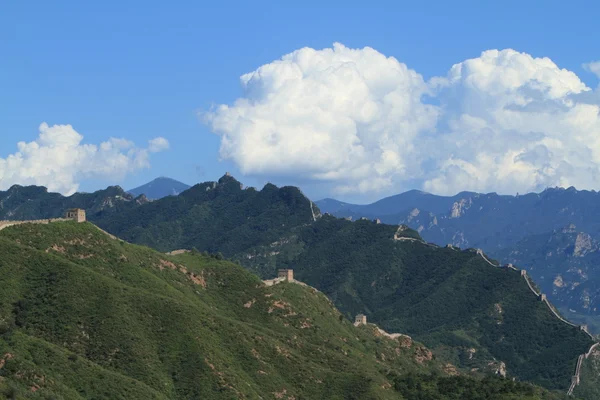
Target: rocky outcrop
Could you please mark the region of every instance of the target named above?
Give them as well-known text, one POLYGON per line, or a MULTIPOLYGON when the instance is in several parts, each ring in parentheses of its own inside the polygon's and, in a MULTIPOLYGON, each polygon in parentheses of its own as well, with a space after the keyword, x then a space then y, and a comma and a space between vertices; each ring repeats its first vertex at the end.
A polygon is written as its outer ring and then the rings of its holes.
POLYGON ((408 223, 409 222, 413 220, 413 219, 419 215, 420 211, 418 208, 414 208, 409 214, 407 218, 408 223))
POLYGON ((454 202, 451 209, 450 218, 458 218, 462 215, 471 207, 472 203, 472 198, 467 198, 469 199, 462 199, 456 202, 454 202))
POLYGON ((574 245, 573 256, 578 257, 582 257, 592 251, 596 251, 597 247, 590 235, 582 232, 582 233, 577 234, 576 240, 574 245))

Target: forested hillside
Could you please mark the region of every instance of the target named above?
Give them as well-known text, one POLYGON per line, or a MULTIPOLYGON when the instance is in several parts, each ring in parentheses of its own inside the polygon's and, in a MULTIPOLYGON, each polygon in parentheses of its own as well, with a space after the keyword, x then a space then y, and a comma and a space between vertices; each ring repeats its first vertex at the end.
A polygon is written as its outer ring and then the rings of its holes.
POLYGON ((398 232, 396 227, 365 220, 353 222, 326 216, 312 225, 298 228, 289 235, 268 246, 253 249, 239 256, 239 260, 264 275, 275 267, 289 266, 294 268, 301 279, 325 292, 341 310, 349 315, 362 311, 387 330, 407 332, 417 338, 457 365, 468 368, 501 370, 505 366, 509 374, 552 388, 567 388, 579 354, 585 353, 593 342, 585 333, 558 320, 530 290, 518 271, 492 266, 473 250, 439 247, 420 241, 415 231, 408 229, 398 232))
POLYGON ((515 263, 528 270, 542 289, 557 306, 579 321, 586 323, 596 332, 600 332, 600 277, 595 268, 600 252, 600 192, 580 190, 571 187, 567 189, 559 188, 549 188, 540 193, 529 193, 516 196, 463 192, 451 197, 439 196, 418 191, 412 191, 389 197, 367 205, 355 205, 327 199, 316 202, 323 211, 341 217, 359 217, 378 218, 389 224, 406 224, 419 231, 426 240, 442 245, 449 243, 460 247, 478 247, 504 262, 515 263))
POLYGON ((518 271, 492 266, 473 250, 462 250, 452 247, 442 248, 423 242, 418 233, 410 229, 363 220, 352 222, 321 214, 315 205, 296 188, 267 185, 262 189, 245 188, 231 176, 224 176, 219 181, 200 184, 179 195, 140 205, 121 205, 89 212, 88 217, 104 229, 131 242, 148 245, 163 251, 187 248, 211 253, 234 260, 264 278, 272 277, 280 267, 292 267, 300 279, 327 294, 348 319, 361 312, 388 331, 407 333, 433 349, 440 359, 469 371, 500 373, 536 383, 552 389, 567 390, 579 355, 586 352, 593 342, 585 333, 560 321, 529 289, 518 271))
POLYGON ((324 295, 309 287, 285 282, 267 287, 256 277, 235 264, 197 253, 169 256, 111 238, 88 223, 59 222, 48 225, 26 224, 5 229, 0 232, 0 332, 0 393, 11 399, 222 399, 238 398, 315 399, 420 399, 425 392, 437 399, 480 399, 484 393, 495 399, 558 399, 564 397, 530 385, 500 379, 456 376, 455 367, 438 362, 424 346, 404 336, 399 339, 386 338, 372 325, 355 327, 338 312, 324 295))

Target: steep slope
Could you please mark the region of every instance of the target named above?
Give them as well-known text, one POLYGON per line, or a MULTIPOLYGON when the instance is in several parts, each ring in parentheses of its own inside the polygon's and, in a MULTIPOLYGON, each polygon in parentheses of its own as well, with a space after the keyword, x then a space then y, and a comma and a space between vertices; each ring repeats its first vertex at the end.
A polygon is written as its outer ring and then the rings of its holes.
POLYGON ((165 177, 159 177, 150 182, 128 191, 131 194, 136 197, 144 194, 149 200, 154 200, 169 196, 175 196, 191 187, 188 185, 173 179, 165 177))
POLYGON ((238 258, 260 273, 267 274, 273 267, 292 266, 300 279, 318 288, 328 295, 341 310, 349 315, 361 312, 387 330, 405 332, 423 342, 449 361, 466 368, 502 370, 505 364, 508 374, 552 388, 568 389, 579 354, 585 353, 593 343, 588 335, 562 322, 532 293, 518 271, 493 266, 474 250, 461 250, 454 248, 442 248, 422 242, 415 231, 364 221, 351 222, 326 216, 312 225, 299 228, 271 245, 252 249, 238 258))
POLYGON ((549 233, 530 236, 522 240, 512 247, 494 252, 495 256, 512 263, 528 266, 531 275, 536 277, 536 281, 544 291, 551 294, 553 299, 576 318, 587 321, 593 326, 600 324, 596 317, 600 312, 600 281, 596 268, 600 260, 600 243, 590 235, 584 232, 580 232, 575 225, 571 225, 549 233))
POLYGON ((600 351, 597 347, 587 353, 581 365, 581 383, 574 389, 573 394, 576 398, 593 399, 600 398, 600 351))
MULTIPOLYGON (((112 239, 88 223, 59 222, 48 225, 29 224, 7 228, 0 232, 0 344, 0 388, 6 395, 21 398, 169 399, 292 398, 331 398, 386 399, 401 398, 394 388, 394 382, 408 372, 424 374, 442 370, 442 364, 421 355, 428 353, 425 348, 409 339, 388 339, 371 326, 355 327, 342 317, 325 296, 309 287, 288 283, 267 287, 258 278, 232 263, 193 253, 170 256, 112 239)), ((515 393, 529 393, 531 399, 543 397, 543 391, 524 385, 514 388, 515 393)))
POLYGON ((478 247, 504 262, 515 263, 530 271, 531 275, 559 308, 579 321, 586 321, 595 332, 600 332, 600 309, 598 305, 600 276, 595 267, 598 258, 597 245, 600 240, 600 193, 593 191, 578 191, 571 187, 567 189, 551 188, 540 193, 512 196, 501 196, 494 194, 461 193, 452 197, 437 196, 414 191, 390 197, 369 205, 361 206, 342 203, 329 199, 318 203, 323 211, 342 217, 359 217, 380 218, 383 222, 395 224, 406 224, 415 229, 427 240, 442 245, 448 243, 463 247, 478 247))

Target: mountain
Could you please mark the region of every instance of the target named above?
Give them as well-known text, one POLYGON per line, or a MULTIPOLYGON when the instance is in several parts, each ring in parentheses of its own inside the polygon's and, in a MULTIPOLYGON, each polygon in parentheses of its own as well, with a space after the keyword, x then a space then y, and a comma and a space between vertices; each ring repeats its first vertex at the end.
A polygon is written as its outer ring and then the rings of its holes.
POLYGON ((327 206, 335 203, 329 198, 315 203, 324 211, 340 217, 358 217, 379 218, 384 222, 392 224, 405 223, 415 227, 428 240, 441 244, 450 243, 456 245, 475 247, 505 248, 515 244, 520 240, 530 235, 546 233, 572 224, 594 236, 600 235, 600 193, 593 191, 579 191, 572 187, 567 189, 551 188, 539 193, 511 196, 492 193, 486 194, 463 192, 451 197, 439 196, 417 191, 412 191, 386 198, 369 205, 346 205, 345 209, 327 206))
POLYGON ((600 281, 596 272, 597 266, 600 262, 600 243, 588 233, 579 231, 574 224, 547 233, 529 236, 509 248, 495 251, 496 256, 512 263, 529 266, 530 273, 536 277, 539 284, 544 290, 551 294, 567 313, 574 313, 575 318, 595 326, 596 330, 600 328, 597 318, 585 318, 591 316, 597 316, 600 312, 600 281))
POLYGON ((263 277, 272 276, 279 267, 293 267, 299 278, 327 294, 347 317, 362 312, 385 329, 406 332, 434 349, 446 359, 462 368, 496 371, 506 368, 510 375, 558 389, 568 387, 578 356, 589 348, 592 342, 584 333, 561 322, 529 290, 525 281, 514 271, 489 266, 476 252, 439 248, 423 243, 417 232, 409 229, 398 232, 398 227, 365 221, 350 222, 331 217, 319 217, 321 211, 296 188, 267 185, 260 191, 242 186, 234 177, 225 176, 217 182, 207 182, 196 186, 176 197, 159 200, 120 214, 114 214, 95 220, 102 228, 127 240, 151 246, 166 251, 183 248, 221 252, 263 277))
POLYGON ((324 295, 309 286, 285 281, 269 286, 239 266, 213 256, 192 252, 168 255, 118 240, 105 234, 89 223, 56 222, 49 224, 23 224, 0 231, 0 333, 0 392, 8 398, 31 399, 226 399, 234 398, 321 399, 421 399, 424 394, 437 399, 480 399, 482 394, 494 399, 558 399, 564 397, 524 383, 457 373, 456 369, 433 358, 429 350, 407 336, 391 337, 374 325, 354 326, 341 315, 324 295))
POLYGON ((84 208, 90 214, 100 213, 106 215, 126 209, 135 207, 148 202, 147 198, 143 195, 135 197, 118 186, 114 186, 92 193, 76 193, 68 197, 63 196, 58 193, 49 193, 45 187, 31 186, 26 187, 15 185, 5 191, 0 191, 0 220, 23 220, 44 219, 61 217, 66 209, 73 208, 84 208))
POLYGON ((509 375, 555 389, 568 388, 578 355, 587 352, 594 341, 576 327, 569 326, 555 317, 551 310, 532 293, 520 273, 512 269, 492 266, 479 252, 448 247, 443 248, 423 242, 417 233, 409 228, 378 224, 368 220, 350 221, 325 216, 313 224, 295 228, 287 235, 268 245, 254 248, 236 257, 253 270, 264 274, 274 267, 293 267, 300 279, 318 288, 328 295, 340 309, 350 315, 361 312, 387 330, 405 332, 426 344, 438 355, 458 366, 470 370, 507 371, 509 375))
POLYGON ((600 242, 600 193, 593 191, 579 191, 572 187, 567 189, 550 188, 540 193, 512 196, 501 196, 494 193, 486 194, 464 192, 452 197, 437 196, 416 191, 386 198, 372 204, 362 206, 342 203, 329 199, 317 202, 322 211, 341 217, 360 217, 377 218, 386 223, 405 224, 417 230, 426 240, 442 245, 448 243, 463 247, 478 247, 504 262, 511 262, 526 268, 541 287, 561 309, 579 320, 586 321, 600 329, 600 297, 597 289, 600 285, 600 274, 595 268, 597 253, 596 243, 600 242), (566 232, 567 227, 574 232, 566 232))
POLYGON ((103 213, 93 214, 89 217, 104 229, 128 241, 149 246, 162 251, 167 251, 184 248, 190 249, 194 247, 211 252, 221 252, 228 257, 250 247, 270 243, 276 240, 292 227, 313 222, 319 212, 317 207, 295 187, 278 188, 274 185, 268 184, 260 191, 250 187, 243 189, 243 185, 233 177, 225 175, 216 182, 206 182, 195 186, 175 197, 169 197, 149 203, 145 206, 117 213, 103 213))
POLYGON ((593 341, 586 333, 558 319, 545 302, 540 302, 528 287, 528 282, 516 271, 491 265, 483 254, 472 249, 441 248, 424 242, 417 232, 404 226, 380 224, 368 220, 350 221, 321 215, 319 209, 296 188, 267 185, 260 190, 245 187, 231 176, 225 175, 217 182, 207 182, 194 186, 177 197, 172 196, 148 203, 88 213, 88 218, 107 231, 131 242, 147 245, 163 251, 194 249, 216 253, 236 261, 263 278, 272 277, 280 267, 293 267, 300 279, 331 297, 335 305, 348 319, 360 312, 387 331, 407 333, 433 350, 440 360, 457 366, 460 371, 494 372, 540 384, 547 388, 567 391, 580 354, 587 352, 593 341))
POLYGON ((173 179, 165 177, 159 177, 150 182, 129 191, 128 192, 135 196, 145 195, 148 199, 153 200, 169 196, 176 196, 191 187, 188 185, 173 179))

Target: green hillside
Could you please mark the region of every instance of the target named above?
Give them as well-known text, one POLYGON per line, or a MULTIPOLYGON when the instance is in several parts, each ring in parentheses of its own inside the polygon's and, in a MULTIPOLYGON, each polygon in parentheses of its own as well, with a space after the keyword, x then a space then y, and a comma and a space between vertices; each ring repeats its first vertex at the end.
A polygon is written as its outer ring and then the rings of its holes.
POLYGON ((98 213, 88 213, 88 218, 106 230, 128 241, 149 246, 162 251, 167 251, 184 248, 190 249, 194 247, 211 252, 220 252, 229 256, 253 246, 270 243, 293 227, 313 223, 313 210, 316 215, 320 211, 295 187, 278 188, 270 183, 259 191, 252 188, 242 189, 242 184, 227 174, 217 182, 206 182, 195 186, 176 197, 172 196, 117 213, 110 210, 98 213))
POLYGON ((340 314, 323 294, 309 287, 288 283, 267 287, 255 276, 235 264, 197 253, 168 256, 149 249, 112 239, 88 223, 61 222, 48 225, 25 224, 0 231, 0 390, 7 398, 58 399, 191 399, 272 398, 295 399, 413 399, 414 384, 425 385, 447 397, 475 388, 500 394, 498 399, 523 398, 561 398, 531 386, 498 379, 486 380, 448 376, 443 372, 453 369, 435 360, 425 347, 408 339, 396 340, 385 338, 371 326, 356 328, 340 314))
POLYGON ((136 197, 126 192, 118 186, 114 186, 92 193, 76 193, 67 197, 57 193, 48 192, 47 188, 36 186, 25 186, 14 185, 6 191, 0 191, 0 220, 31 220, 55 218, 63 217, 65 210, 72 208, 80 208, 85 209, 89 215, 100 214, 106 217, 111 214, 137 208, 139 206, 148 202, 147 198, 143 195, 136 197))
MULTIPOLYGON (((167 198, 118 213, 96 214, 89 216, 106 230, 128 240, 165 251, 183 248, 221 252, 262 277, 272 276, 277 268, 293 267, 300 278, 328 295, 348 318, 359 312, 367 314, 371 320, 392 331, 406 332, 436 350, 440 357, 467 370, 499 371, 506 367, 508 375, 531 381, 552 389, 567 390, 579 354, 586 352, 592 342, 585 334, 560 322, 533 295, 517 272, 492 267, 473 252, 439 247, 409 240, 393 241, 398 226, 378 224, 365 220, 352 222, 328 216, 319 217, 319 211, 297 188, 268 185, 261 190, 245 189, 233 177, 225 176, 218 181, 200 184, 176 197, 167 198)), ((407 229, 400 235, 421 239, 415 231, 407 229)))
POLYGON ((518 271, 491 266, 473 250, 442 248, 413 239, 419 236, 409 228, 397 234, 397 227, 365 221, 351 222, 325 215, 313 225, 298 228, 272 245, 253 248, 238 258, 260 274, 268 274, 276 267, 292 266, 300 279, 326 293, 347 316, 362 312, 386 330, 404 332, 417 338, 449 361, 464 368, 481 370, 498 369, 505 363, 508 374, 549 388, 567 390, 579 355, 586 352, 593 342, 586 334, 559 321, 529 289, 518 271), (401 240, 393 240, 395 235, 402 236, 401 240))
POLYGON ((574 395, 576 398, 589 399, 596 399, 600 398, 600 352, 597 348, 588 354, 588 357, 584 359, 581 371, 581 383, 574 389, 574 395))
MULTIPOLYGON (((321 217, 317 208, 296 188, 267 185, 261 190, 245 188, 231 176, 224 176, 217 182, 207 182, 196 186, 178 196, 136 205, 131 204, 90 210, 87 216, 108 231, 133 242, 151 246, 162 251, 184 248, 223 254, 263 278, 273 277, 278 267, 293 267, 298 278, 325 293, 348 319, 361 312, 388 331, 407 333, 434 350, 438 360, 458 366, 464 372, 501 373, 563 392, 568 388, 578 355, 586 351, 593 342, 584 333, 559 321, 532 294, 518 272, 489 266, 475 251, 439 247, 423 243, 416 232, 409 229, 397 233, 398 227, 366 221, 351 222, 326 215, 321 217), (395 235, 401 236, 403 240, 394 240, 395 235)), ((197 298, 182 282, 175 285, 163 282, 165 276, 173 275, 165 267, 157 277, 157 269, 138 263, 149 270, 142 274, 114 266, 130 264, 118 257, 116 249, 111 257, 102 257, 103 262, 93 265, 93 270, 122 284, 144 289, 156 294, 168 290, 170 295, 197 298)), ((197 257, 188 260, 189 255, 176 256, 188 271, 204 267, 197 257)), ((219 299, 211 303, 229 316, 236 308, 219 299)), ((84 266, 96 259, 80 253, 72 262, 84 266)), ((0 238, 27 228, 20 227, 1 232, 0 238)), ((45 252, 50 243, 30 244, 45 252)), ((253 314, 244 308, 235 317, 253 314)), ((203 304, 209 301, 205 291, 201 291, 203 304)), ((220 263, 216 258, 203 257, 211 262, 220 263)), ((257 319, 253 316, 247 322, 253 325, 257 319)), ((238 274, 246 274, 241 268, 235 267, 238 274)), ((131 251, 140 248, 121 245, 131 251)), ((126 260, 137 259, 125 253, 126 260)), ((24 245, 23 238, 13 238, 24 245)))

